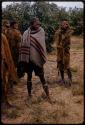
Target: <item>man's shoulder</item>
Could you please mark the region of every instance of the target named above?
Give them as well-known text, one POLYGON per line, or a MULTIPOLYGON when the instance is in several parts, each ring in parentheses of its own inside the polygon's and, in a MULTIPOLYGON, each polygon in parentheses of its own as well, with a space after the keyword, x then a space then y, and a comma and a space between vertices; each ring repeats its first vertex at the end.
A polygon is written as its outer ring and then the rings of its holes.
POLYGON ((1 35, 2 39, 6 39, 6 35, 3 33, 1 33, 1 35))
POLYGON ((41 27, 40 26, 40 30, 44 32, 45 32, 43 28, 41 27))
POLYGON ((20 32, 18 29, 14 29, 13 32, 15 32, 17 34, 21 33, 20 32))
POLYGON ((26 35, 28 33, 28 29, 24 31, 23 35, 26 35))

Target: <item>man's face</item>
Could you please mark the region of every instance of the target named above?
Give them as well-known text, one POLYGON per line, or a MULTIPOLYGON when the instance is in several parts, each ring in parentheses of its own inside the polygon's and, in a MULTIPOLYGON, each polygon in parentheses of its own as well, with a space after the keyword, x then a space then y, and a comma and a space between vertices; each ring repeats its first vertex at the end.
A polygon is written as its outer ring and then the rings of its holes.
POLYGON ((17 29, 18 29, 18 24, 16 24, 18 23, 14 24, 14 28, 17 29))
POLYGON ((8 21, 4 26, 6 30, 7 28, 7 31, 10 27, 10 25, 8 21))
POLYGON ((63 21, 61 24, 61 28, 63 29, 67 29, 69 25, 68 22, 69 21, 63 21))
POLYGON ((40 25, 39 21, 35 21, 32 26, 34 29, 38 29, 40 26, 40 25))
POLYGON ((8 33, 7 32, 10 28, 10 24, 7 24, 3 26, 2 29, 4 33, 8 33))

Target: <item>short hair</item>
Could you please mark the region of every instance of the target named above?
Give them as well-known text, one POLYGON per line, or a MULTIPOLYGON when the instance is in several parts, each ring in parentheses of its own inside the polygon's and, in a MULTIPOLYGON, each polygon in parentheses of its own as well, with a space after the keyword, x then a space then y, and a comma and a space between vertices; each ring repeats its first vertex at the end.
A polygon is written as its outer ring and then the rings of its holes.
POLYGON ((6 26, 9 25, 10 26, 9 20, 5 19, 3 20, 2 21, 2 26, 6 26))
POLYGON ((15 26, 13 25, 18 23, 15 21, 11 21, 10 23, 10 27, 15 26))
POLYGON ((41 23, 40 24, 39 18, 35 17, 33 17, 30 22, 30 25, 34 25, 32 24, 36 21, 38 21, 40 25, 41 23))
POLYGON ((60 21, 62 22, 63 21, 67 21, 69 20, 65 18, 60 21))

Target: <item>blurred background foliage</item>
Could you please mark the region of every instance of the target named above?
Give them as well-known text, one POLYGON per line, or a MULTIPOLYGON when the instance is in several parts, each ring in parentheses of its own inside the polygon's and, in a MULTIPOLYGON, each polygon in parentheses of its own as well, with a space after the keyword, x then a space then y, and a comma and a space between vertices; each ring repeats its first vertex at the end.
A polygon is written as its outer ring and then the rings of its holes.
POLYGON ((68 19, 71 26, 74 30, 74 35, 82 35, 83 33, 83 27, 84 23, 83 25, 84 12, 83 8, 69 8, 67 11, 65 7, 59 8, 56 4, 47 2, 43 1, 45 2, 34 2, 32 5, 31 2, 24 2, 18 3, 14 3, 10 5, 7 5, 6 8, 2 8, 2 19, 8 19, 10 21, 15 20, 17 21, 19 25, 19 30, 21 31, 22 35, 24 31, 28 28, 30 20, 31 20, 31 18, 36 16, 37 17, 40 19, 43 29, 44 28, 46 35, 46 41, 47 51, 50 52, 54 49, 53 48, 51 45, 53 44, 53 38, 55 31, 59 28, 59 24, 62 19, 68 19))

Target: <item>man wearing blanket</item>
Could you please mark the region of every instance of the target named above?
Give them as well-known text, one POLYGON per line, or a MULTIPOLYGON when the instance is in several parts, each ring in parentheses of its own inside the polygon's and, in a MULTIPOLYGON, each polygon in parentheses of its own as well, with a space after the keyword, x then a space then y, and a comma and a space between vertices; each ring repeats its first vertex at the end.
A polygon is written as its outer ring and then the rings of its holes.
POLYGON ((38 18, 35 17, 31 20, 29 28, 24 32, 22 40, 20 45, 19 54, 19 62, 25 62, 25 71, 28 75, 27 82, 27 88, 29 97, 31 97, 32 81, 32 73, 34 70, 35 74, 35 75, 39 76, 40 79, 42 83, 42 85, 48 99, 50 99, 49 94, 48 86, 45 80, 44 75, 44 70, 43 66, 46 62, 46 52, 45 37, 45 33, 42 27, 41 26, 40 22, 38 18))

